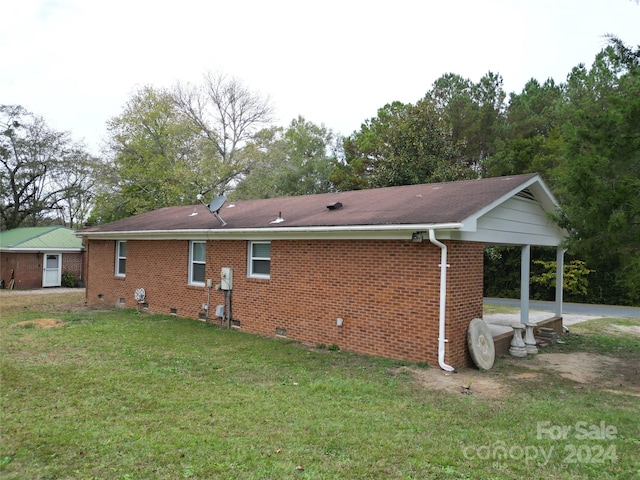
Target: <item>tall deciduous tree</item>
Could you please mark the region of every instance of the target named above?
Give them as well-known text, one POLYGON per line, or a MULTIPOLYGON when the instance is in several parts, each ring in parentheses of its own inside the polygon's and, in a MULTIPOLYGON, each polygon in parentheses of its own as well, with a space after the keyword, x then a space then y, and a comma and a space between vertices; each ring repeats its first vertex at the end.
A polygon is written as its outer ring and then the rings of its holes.
POLYGON ((72 140, 69 133, 56 131, 48 127, 44 119, 29 112, 20 106, 1 105, 0 110, 0 126, 2 130, 0 138, 0 195, 2 203, 0 210, 1 228, 6 229, 38 225, 55 215, 72 228, 85 219, 92 197, 93 174, 98 161, 86 152, 83 145, 72 140))
POLYGON ((270 123, 272 119, 273 109, 268 98, 252 91, 237 78, 231 78, 221 74, 208 72, 204 77, 204 83, 200 86, 177 84, 171 93, 176 110, 191 122, 192 130, 199 138, 198 146, 200 153, 207 161, 215 175, 207 180, 206 188, 200 193, 207 193, 212 190, 223 190, 229 187, 251 168, 251 158, 244 153, 245 147, 256 132, 270 123))
POLYGON ((172 89, 143 88, 134 94, 125 106, 123 113, 109 121, 109 149, 112 154, 112 162, 105 171, 103 183, 92 218, 97 221, 110 221, 164 206, 194 203, 198 194, 220 193, 233 188, 239 179, 249 171, 252 158, 245 153, 247 145, 257 131, 271 119, 271 108, 268 100, 252 92, 238 80, 220 75, 206 74, 203 85, 176 84, 172 89))
POLYGON ((71 228, 81 227, 88 218, 95 203, 95 199, 98 176, 104 165, 100 159, 91 155, 80 148, 73 148, 68 154, 64 174, 52 179, 52 186, 60 192, 58 204, 57 215, 60 222, 65 224, 71 228))
POLYGON ((145 86, 134 94, 125 107, 123 113, 108 122, 108 146, 112 156, 112 163, 105 170, 92 218, 95 221, 109 221, 166 206, 193 202, 200 188, 194 183, 203 167, 199 162, 198 138, 192 129, 189 121, 177 111, 169 92, 145 86))

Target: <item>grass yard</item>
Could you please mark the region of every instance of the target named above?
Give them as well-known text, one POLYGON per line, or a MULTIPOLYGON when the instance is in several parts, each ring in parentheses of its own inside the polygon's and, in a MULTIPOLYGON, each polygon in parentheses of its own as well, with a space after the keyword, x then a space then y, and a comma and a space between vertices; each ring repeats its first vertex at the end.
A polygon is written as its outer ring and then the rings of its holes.
MULTIPOLYGON (((87 311, 73 292, 69 297, 23 300, 1 294, 1 414, 0 478, 9 479, 490 479, 640 479, 640 383, 639 378, 640 342, 606 327, 567 336, 567 342, 531 359, 499 359, 494 369, 485 373, 471 370, 445 376, 441 369, 323 349, 221 329, 198 321, 169 316, 140 314, 131 310, 87 311), (568 379, 539 360, 548 355, 587 355, 612 359, 630 370, 613 386, 597 379, 588 384, 568 379), (452 381, 456 390, 433 388, 426 378, 452 381), (493 395, 485 395, 475 386, 494 381, 493 395)), ((623 327, 640 327, 638 321, 621 321, 623 327)))
POLYGON ((483 304, 483 312, 485 315, 494 314, 512 314, 517 313, 521 310, 517 307, 515 307, 497 304, 483 304))

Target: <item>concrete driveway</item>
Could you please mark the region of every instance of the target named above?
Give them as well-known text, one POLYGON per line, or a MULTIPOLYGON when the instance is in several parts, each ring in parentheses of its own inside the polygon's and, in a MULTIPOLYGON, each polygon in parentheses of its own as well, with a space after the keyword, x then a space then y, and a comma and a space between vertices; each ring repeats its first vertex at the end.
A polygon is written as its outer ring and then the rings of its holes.
POLYGON ((54 287, 50 287, 48 288, 33 289, 19 290, 12 290, 4 289, 0 291, 4 295, 38 295, 55 294, 59 294, 77 292, 85 292, 85 288, 76 288, 54 287))
MULTIPOLYGON (((640 318, 640 307, 613 306, 607 305, 582 304, 578 303, 563 303, 563 317, 576 316, 579 318, 583 316, 591 318, 613 317, 618 318, 640 318)), ((483 303, 488 304, 511 306, 519 308, 520 304, 520 299, 485 298, 483 303)), ((555 313, 555 302, 535 301, 530 302, 530 309, 533 310, 555 313)))

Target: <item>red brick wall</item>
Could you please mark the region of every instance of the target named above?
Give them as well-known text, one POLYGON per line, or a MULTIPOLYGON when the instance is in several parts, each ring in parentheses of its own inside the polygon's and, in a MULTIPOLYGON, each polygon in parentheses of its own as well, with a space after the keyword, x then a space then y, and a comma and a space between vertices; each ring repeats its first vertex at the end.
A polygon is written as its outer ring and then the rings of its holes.
MULTIPOLYGON (((242 330, 273 337, 278 329, 285 329, 287 338, 311 344, 337 345, 346 350, 414 361, 425 361, 437 367, 440 260, 440 249, 428 242, 357 240, 274 240, 271 244, 271 276, 269 280, 247 278, 247 241, 208 241, 206 276, 219 284, 221 266, 234 268, 233 317, 240 322, 242 330), (343 327, 336 326, 337 317, 345 319, 343 327)), ((114 277, 115 241, 91 240, 88 244, 87 298, 90 303, 121 304, 135 308, 134 290, 143 287, 147 294, 148 312, 168 313, 177 309, 177 315, 196 318, 203 313, 200 306, 207 301, 207 288, 187 286, 189 241, 127 241, 127 274, 125 279, 114 277)), ((483 245, 446 241, 449 251, 447 325, 446 337, 449 341, 445 361, 457 368, 471 364, 466 349, 466 327, 472 318, 482 316, 482 289, 483 245)), ((216 305, 223 303, 223 293, 212 289, 209 314, 214 315, 216 305)))
POLYGON ((76 283, 83 278, 83 259, 84 253, 62 253, 62 275, 66 272, 71 272, 75 275, 76 283))
POLYGON ((37 253, 26 254, 16 253, 4 253, 1 254, 1 277, 5 282, 5 287, 8 288, 11 277, 12 270, 14 271, 15 289, 24 289, 37 288, 42 286, 42 272, 41 255, 39 259, 37 253))
POLYGON ((448 263, 450 267, 447 273, 447 329, 446 333, 450 343, 464 344, 464 348, 451 348, 451 354, 449 358, 452 366, 464 365, 472 366, 473 362, 466 346, 467 327, 472 318, 483 318, 483 255, 484 245, 479 243, 461 242, 445 242, 450 248, 448 254, 448 263))
MULTIPOLYGON (((201 305, 207 302, 207 288, 188 286, 188 273, 189 242, 177 240, 169 241, 127 241, 126 277, 115 277, 115 241, 90 240, 87 251, 87 277, 85 281, 87 289, 87 299, 90 304, 99 304, 123 306, 134 308, 138 306, 134 297, 135 289, 142 288, 146 291, 146 300, 149 312, 169 314, 174 307, 180 316, 197 318, 201 311, 201 305)), ((219 270, 213 277, 213 270, 207 263, 207 274, 219 283, 219 270)), ((208 257, 211 258, 211 252, 207 251, 208 257)))
MULTIPOLYGON (((43 261, 44 255, 41 253, 3 253, 0 254, 1 264, 1 278, 5 280, 5 287, 9 287, 9 281, 11 277, 11 271, 14 269, 15 289, 31 289, 42 288, 43 261)), ((62 274, 66 271, 72 271, 78 279, 82 272, 82 253, 71 253, 67 252, 62 254, 62 274)))

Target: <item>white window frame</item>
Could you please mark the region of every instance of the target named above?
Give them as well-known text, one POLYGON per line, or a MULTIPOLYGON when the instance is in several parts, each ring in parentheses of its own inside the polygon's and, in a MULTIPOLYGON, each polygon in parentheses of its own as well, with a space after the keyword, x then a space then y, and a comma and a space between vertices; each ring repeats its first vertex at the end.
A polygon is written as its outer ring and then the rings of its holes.
POLYGON ((204 277, 206 277, 206 241, 189 241, 189 254, 188 277, 188 284, 196 286, 205 286, 205 278, 201 281, 193 279, 193 268, 194 264, 202 264, 205 268, 204 277), (194 244, 204 244, 204 261, 194 260, 193 256, 194 252, 194 244))
POLYGON ((253 278, 270 279, 270 273, 268 274, 255 273, 253 270, 255 260, 269 261, 269 270, 270 272, 271 260, 271 256, 269 253, 269 257, 259 257, 253 256, 253 246, 257 244, 267 244, 271 247, 271 241, 248 241, 248 254, 247 277, 253 278))
POLYGON ((116 241, 115 262, 115 276, 120 277, 126 277, 126 258, 127 260, 126 251, 126 241, 116 241), (123 256, 120 255, 120 248, 121 244, 125 246, 125 255, 123 256), (120 261, 124 259, 124 272, 120 272, 120 261))

